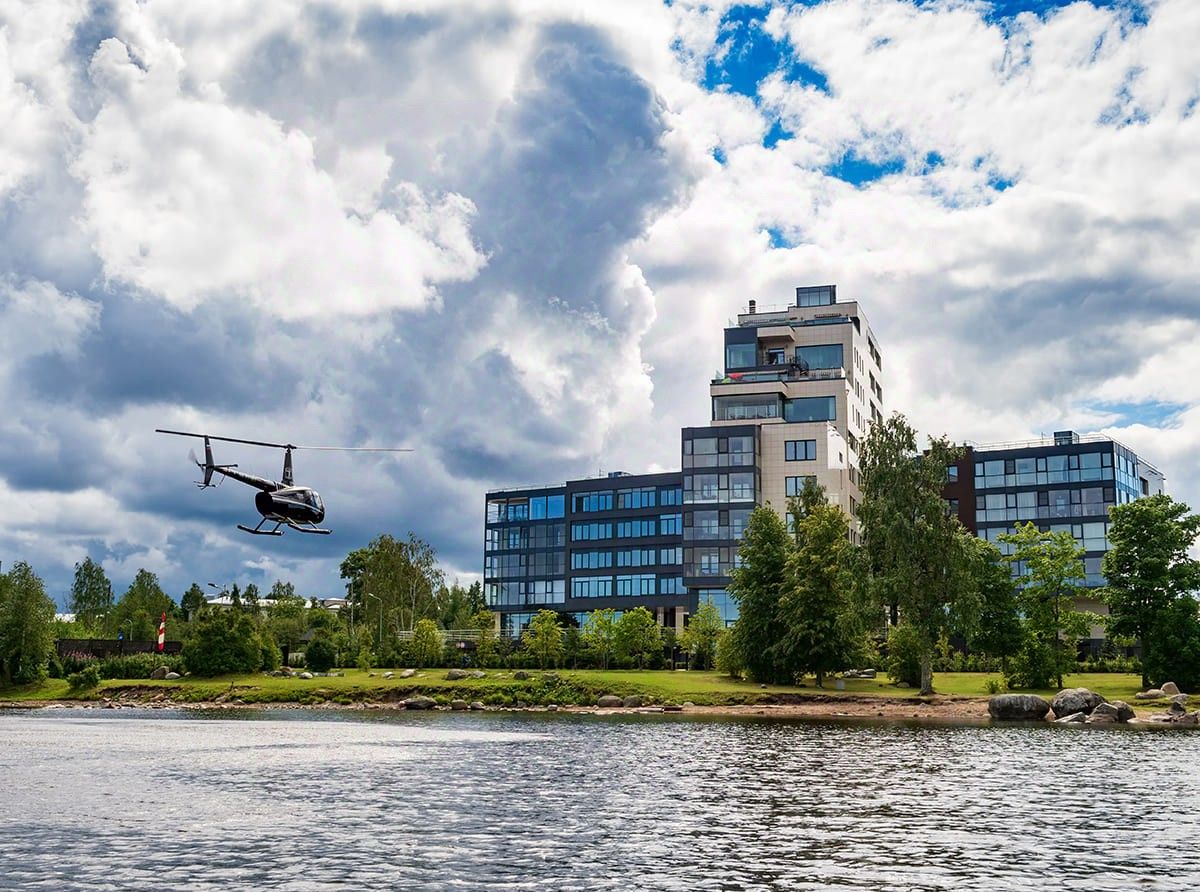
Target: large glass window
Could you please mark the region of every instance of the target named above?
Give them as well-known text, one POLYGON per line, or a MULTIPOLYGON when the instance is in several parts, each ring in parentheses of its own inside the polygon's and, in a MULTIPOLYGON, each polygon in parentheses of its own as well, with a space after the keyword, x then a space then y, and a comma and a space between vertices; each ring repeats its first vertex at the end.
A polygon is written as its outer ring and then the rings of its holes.
POLYGON ((785 442, 785 459, 788 461, 807 461, 816 459, 816 440, 794 440, 785 442))
POLYGON ((572 597, 608 597, 612 595, 612 577, 585 577, 585 578, 572 578, 572 597))
POLYGON ((661 515, 659 519, 660 535, 681 535, 682 531, 682 516, 679 514, 661 515))
POLYGON ((573 503, 573 513, 585 513, 612 510, 613 506, 613 491, 598 491, 574 495, 573 503))
POLYGON ((573 523, 571 534, 572 541, 582 541, 606 539, 612 538, 612 523, 595 523, 573 523))
POLYGON ((617 538, 633 538, 657 535, 655 518, 644 519, 623 521, 616 523, 617 538))
POLYGON ((616 595, 621 596, 631 596, 650 595, 656 593, 657 583, 657 577, 652 574, 639 574, 637 575, 617 575, 616 580, 616 595))
POLYGON ((660 506, 676 506, 682 504, 682 490, 679 488, 666 488, 660 490, 658 496, 660 506))
POLYGON ((776 395, 766 394, 764 395, 744 395, 713 398, 713 418, 718 421, 739 420, 753 420, 780 417, 780 398, 776 395))
POLYGON ((755 497, 755 474, 751 472, 729 473, 729 501, 753 501, 755 497))
POLYGON ((732 625, 739 616, 738 602, 723 589, 701 589, 698 593, 700 603, 709 602, 716 606, 726 626, 732 625))
POLYGON ((816 477, 811 475, 806 476, 790 476, 785 478, 786 494, 789 497, 800 495, 804 487, 806 481, 816 482, 816 477))
POLYGON ((632 509, 656 506, 657 490, 653 487, 644 487, 646 488, 617 490, 617 508, 622 509, 632 509))
POLYGON ((574 551, 571 560, 572 569, 600 569, 612 567, 612 551, 574 551))
POLYGON ((789 422, 800 422, 827 421, 836 419, 836 397, 829 397, 810 397, 787 400, 784 405, 784 419, 789 422))
POLYGON ((810 369, 834 369, 843 368, 843 344, 830 344, 828 345, 804 346, 796 348, 795 355, 798 362, 810 369))
POLYGON ((746 344, 730 344, 726 346, 726 369, 732 369, 749 368, 757 365, 756 344, 750 343, 746 344))
POLYGON ((565 513, 565 496, 561 494, 557 495, 552 495, 547 497, 547 518, 563 518, 565 513))

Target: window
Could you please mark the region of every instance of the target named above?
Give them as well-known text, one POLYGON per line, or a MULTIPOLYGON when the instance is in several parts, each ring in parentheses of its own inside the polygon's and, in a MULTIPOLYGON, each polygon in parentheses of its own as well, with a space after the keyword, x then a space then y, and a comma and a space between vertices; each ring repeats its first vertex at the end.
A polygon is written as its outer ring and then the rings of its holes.
POLYGON ((816 476, 811 475, 807 476, 790 476, 785 478, 786 494, 789 497, 800 495, 804 487, 806 481, 810 481, 815 484, 816 482, 816 476))
POLYGON ((600 569, 612 567, 612 551, 578 551, 572 552, 571 563, 572 569, 600 569))
POLYGON ((617 508, 622 509, 632 509, 656 506, 657 492, 654 487, 644 487, 646 488, 617 490, 617 508))
POLYGON ((793 422, 827 421, 836 419, 836 397, 829 397, 810 397, 793 399, 785 401, 783 414, 786 421, 793 422))
POLYGON ((573 501, 573 513, 583 513, 612 510, 613 506, 613 491, 600 491, 575 495, 573 501))
POLYGON ((698 593, 700 603, 709 602, 716 606, 726 626, 732 625, 734 621, 738 618, 739 612, 737 601, 723 589, 701 589, 698 593))
POLYGON ((686 590, 683 585, 682 577, 675 576, 673 577, 659 577, 658 581, 659 589, 659 594, 685 594, 686 590))
POLYGON ((591 523, 572 523, 572 541, 582 541, 606 539, 612 538, 612 524, 605 522, 595 522, 591 523))
POLYGON ((780 417, 780 398, 775 395, 739 395, 741 396, 713 397, 713 418, 718 421, 739 420, 754 420, 780 417))
POLYGON ((682 535, 682 516, 679 514, 672 515, 661 515, 659 519, 660 535, 682 535))
POLYGON ((757 365, 756 344, 750 343, 746 344, 726 344, 726 369, 752 368, 757 365))
POLYGON ((572 597, 608 597, 612 595, 612 577, 596 577, 576 578, 572 579, 572 597))
POLYGON ((623 521, 618 522, 616 526, 617 538, 633 538, 657 535, 656 522, 653 518, 623 521))
POLYGON ((668 488, 666 489, 661 489, 658 494, 659 504, 662 506, 677 506, 682 504, 682 490, 679 488, 668 488))
POLYGON ((794 440, 785 442, 785 459, 788 461, 807 461, 816 459, 816 440, 794 440))
POLYGON ((676 565, 682 563, 682 548, 678 547, 672 548, 663 548, 659 550, 659 558, 658 562, 663 565, 676 565))
POLYGON ((650 595, 655 593, 657 586, 657 577, 652 574, 640 574, 638 575, 617 575, 616 580, 616 595, 621 596, 631 596, 650 595))
POLYGON ((947 472, 947 482, 957 482, 959 478, 958 469, 958 465, 949 465, 946 470, 947 472))
POLYGON ((755 497, 755 477, 754 472, 748 473, 732 473, 728 475, 729 483, 729 501, 753 501, 755 497))
POLYGON ((796 360, 809 369, 839 369, 843 367, 843 346, 838 344, 797 347, 795 351, 796 360))
POLYGON ((565 495, 560 494, 558 495, 552 495, 547 497, 547 517, 552 519, 557 518, 563 518, 565 513, 565 495))
POLYGON ((617 567, 632 567, 651 566, 657 563, 657 550, 653 548, 647 549, 628 549, 617 552, 617 567))

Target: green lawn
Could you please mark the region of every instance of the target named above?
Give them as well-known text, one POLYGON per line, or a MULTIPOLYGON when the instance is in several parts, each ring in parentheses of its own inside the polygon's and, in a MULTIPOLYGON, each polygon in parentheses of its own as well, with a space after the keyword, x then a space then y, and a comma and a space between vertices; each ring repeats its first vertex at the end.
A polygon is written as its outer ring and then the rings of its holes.
MULTIPOLYGON (((174 681, 110 680, 81 698, 90 699, 135 694, 144 700, 165 692, 174 702, 204 702, 222 697, 247 702, 320 702, 393 701, 422 692, 443 701, 456 697, 499 705, 561 703, 592 704, 600 693, 639 694, 654 702, 691 702, 701 705, 752 703, 788 695, 872 696, 890 698, 916 698, 916 690, 891 686, 885 675, 875 679, 846 679, 844 691, 837 691, 831 678, 824 689, 817 689, 811 678, 802 686, 763 686, 707 671, 559 670, 556 681, 544 679, 542 672, 531 671, 529 680, 514 680, 512 670, 489 670, 486 679, 446 680, 444 669, 426 670, 409 679, 384 679, 377 669, 374 678, 359 670, 347 669, 342 677, 304 679, 270 677, 258 674, 174 681)), ((1086 687, 1112 699, 1134 700, 1134 693, 1140 689, 1140 677, 1130 674, 1074 674, 1063 679, 1067 687, 1086 687)), ((937 694, 956 697, 988 697, 987 682, 998 675, 979 673, 937 673, 933 679, 937 694)), ((68 699, 67 682, 53 679, 34 686, 0 689, 0 700, 16 701, 68 699)), ((1051 698, 1053 689, 1034 692, 1051 698)))

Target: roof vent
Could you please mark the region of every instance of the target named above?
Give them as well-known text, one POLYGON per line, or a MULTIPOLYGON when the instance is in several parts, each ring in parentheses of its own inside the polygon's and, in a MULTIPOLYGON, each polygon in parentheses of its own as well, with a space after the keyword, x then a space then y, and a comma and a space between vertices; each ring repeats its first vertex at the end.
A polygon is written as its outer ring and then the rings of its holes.
POLYGON ((756 310, 756 300, 749 300, 749 314, 755 314, 756 310))

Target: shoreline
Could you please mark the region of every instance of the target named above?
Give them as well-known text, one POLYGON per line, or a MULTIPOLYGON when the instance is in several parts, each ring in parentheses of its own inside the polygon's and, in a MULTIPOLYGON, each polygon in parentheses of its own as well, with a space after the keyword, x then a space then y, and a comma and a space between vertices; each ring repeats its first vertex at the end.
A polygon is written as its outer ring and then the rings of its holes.
MULTIPOLYGON (((347 704, 330 701, 313 703, 205 701, 179 702, 168 699, 147 700, 128 698, 89 700, 50 700, 0 701, 0 713, 51 710, 71 710, 102 711, 135 709, 222 712, 302 711, 355 713, 364 712, 398 712, 527 713, 608 716, 656 715, 667 716, 798 719, 818 719, 897 723, 915 722, 970 727, 1002 727, 1008 725, 1055 725, 1053 718, 1035 722, 993 721, 989 715, 987 698, 935 697, 919 700, 900 698, 816 697, 802 702, 674 706, 608 707, 571 705, 551 706, 487 706, 480 710, 455 710, 441 705, 423 709, 408 709, 401 702, 363 701, 347 704)), ((1152 710, 1142 709, 1131 722, 1098 727, 1180 728, 1197 726, 1173 725, 1147 720, 1152 710)))

